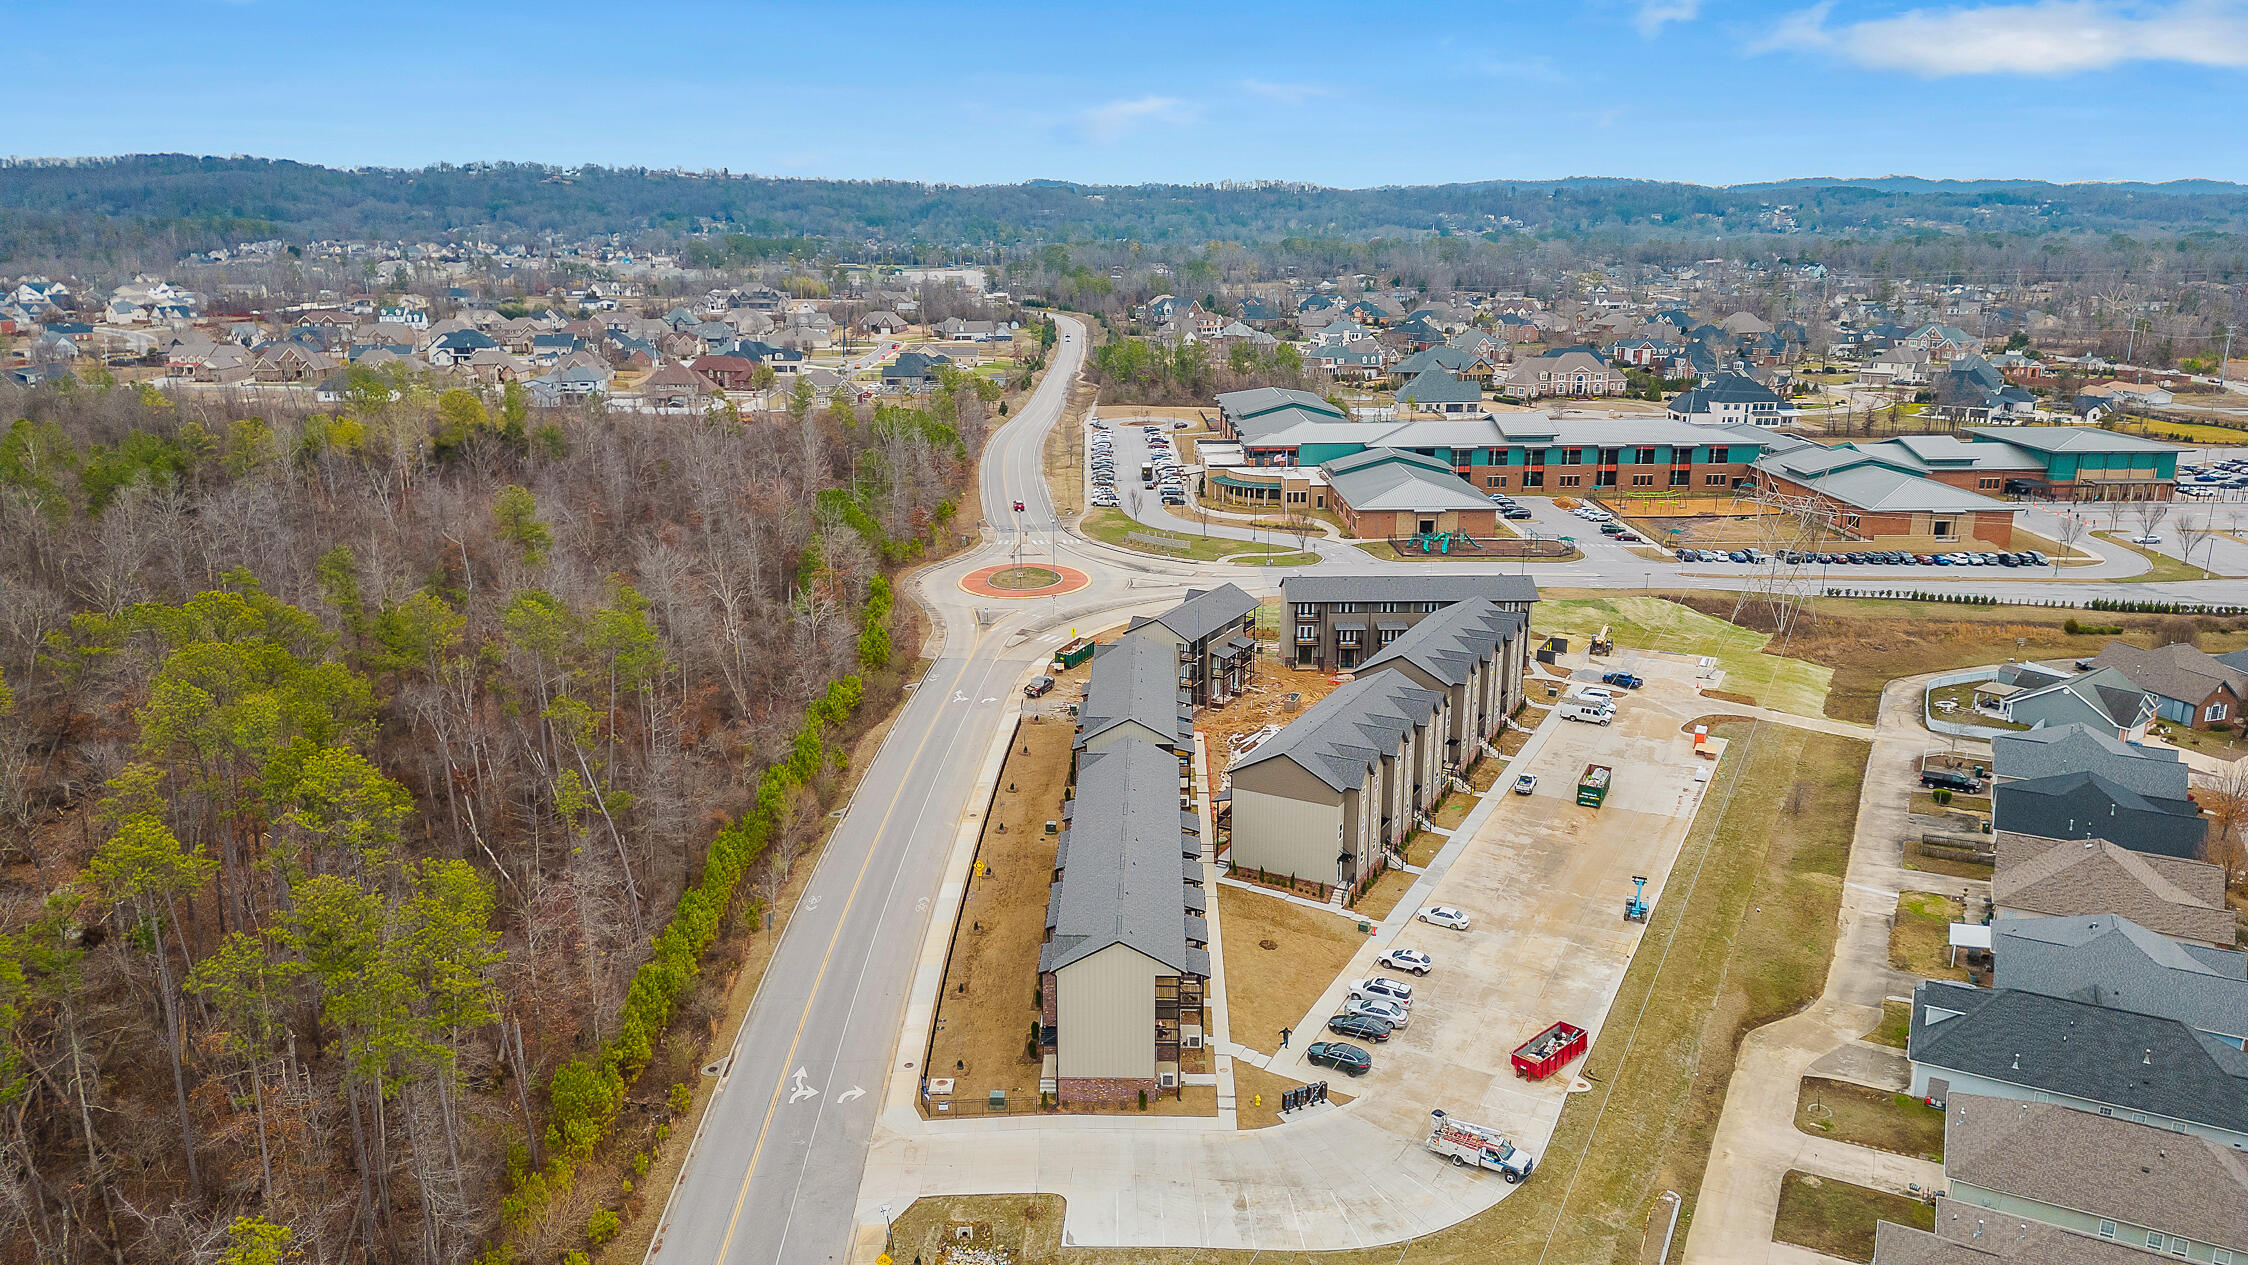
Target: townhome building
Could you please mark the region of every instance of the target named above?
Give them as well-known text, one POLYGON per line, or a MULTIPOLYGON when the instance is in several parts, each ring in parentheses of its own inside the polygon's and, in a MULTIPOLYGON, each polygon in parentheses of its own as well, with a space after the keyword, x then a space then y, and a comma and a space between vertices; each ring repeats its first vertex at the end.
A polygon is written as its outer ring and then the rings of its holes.
POLYGON ((1994 835, 1995 861, 1991 897, 1997 917, 2119 915, 2163 936, 2203 948, 2231 949, 2235 944, 2237 919, 2224 897, 2225 871, 2206 862, 2131 851, 2106 840, 2057 840, 1999 830, 1994 835))
POLYGON ((2149 649, 2114 640, 2093 659, 2094 668, 2114 668, 2154 699, 2157 714, 2163 719, 2195 729, 2234 726, 2243 717, 2243 700, 2248 698, 2248 673, 2194 646, 2181 643, 2149 649))
MULTIPOLYGON (((1499 610, 1522 615, 1526 622, 1539 593, 1534 579, 1524 575, 1449 576, 1385 573, 1353 575, 1291 575, 1282 581, 1284 635, 1295 666, 1330 672, 1354 671, 1374 655, 1393 644, 1421 621, 1469 598, 1482 598, 1499 610)), ((1506 673, 1518 696, 1528 654, 1526 635, 1509 643, 1516 662, 1506 673)))
POLYGON ((1426 615, 1357 668, 1360 677, 1379 671, 1396 671, 1419 686, 1446 694, 1449 723, 1442 735, 1445 765, 1459 769, 1473 762, 1521 700, 1529 618, 1525 612, 1503 608, 1484 596, 1473 596, 1426 615))
POLYGON ((1225 703, 1241 692, 1251 669, 1256 649, 1254 620, 1260 601, 1231 583, 1208 590, 1189 590, 1186 600, 1161 615, 1139 617, 1129 623, 1123 637, 1153 640, 1170 647, 1175 657, 1179 685, 1194 708, 1225 703))

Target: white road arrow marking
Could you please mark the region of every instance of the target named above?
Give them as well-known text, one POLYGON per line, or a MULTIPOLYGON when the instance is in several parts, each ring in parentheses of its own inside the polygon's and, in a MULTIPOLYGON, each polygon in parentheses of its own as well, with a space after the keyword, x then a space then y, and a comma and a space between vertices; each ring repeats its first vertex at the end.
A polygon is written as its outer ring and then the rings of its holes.
POLYGON ((929 901, 927 897, 923 897, 918 899, 915 906, 917 911, 926 911, 929 906, 929 901))
POLYGON ((800 1067, 792 1074, 793 1083, 788 1101, 792 1104, 817 1095, 820 1091, 808 1086, 806 1069, 800 1067))
POLYGON ((836 1101, 840 1104, 864 1096, 866 1091, 862 1087, 854 1086, 853 1088, 839 1095, 836 1101))
POLYGON ((999 700, 995 697, 986 697, 980 700, 982 704, 988 705, 997 703, 999 700))
POLYGON ((968 696, 956 689, 950 701, 957 703, 969 702, 968 696))

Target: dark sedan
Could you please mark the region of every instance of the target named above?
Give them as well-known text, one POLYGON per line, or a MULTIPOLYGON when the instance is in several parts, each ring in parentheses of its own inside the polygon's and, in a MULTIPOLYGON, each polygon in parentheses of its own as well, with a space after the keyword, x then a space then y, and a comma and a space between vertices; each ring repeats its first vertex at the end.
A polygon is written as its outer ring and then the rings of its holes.
POLYGON ((1371 1055, 1360 1047, 1343 1042, 1318 1042, 1311 1044, 1306 1053, 1306 1060, 1314 1065, 1327 1066, 1353 1076, 1363 1075, 1371 1069, 1371 1055))
POLYGON ((1337 1014, 1326 1023, 1327 1030, 1337 1035, 1376 1042, 1386 1042, 1390 1037, 1392 1029, 1389 1024, 1370 1015, 1357 1015, 1337 1014))

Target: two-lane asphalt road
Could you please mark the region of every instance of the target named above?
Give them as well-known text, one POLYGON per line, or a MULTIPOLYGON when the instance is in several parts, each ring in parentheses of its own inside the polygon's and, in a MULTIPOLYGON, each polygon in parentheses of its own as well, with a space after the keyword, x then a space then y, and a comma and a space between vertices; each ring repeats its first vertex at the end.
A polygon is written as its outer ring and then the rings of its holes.
POLYGON ((922 576, 922 598, 936 621, 943 649, 904 707, 827 845, 762 982, 668 1204, 649 1260, 664 1265, 759 1265, 840 1261, 846 1252, 869 1138, 931 905, 962 809, 996 735, 1006 697, 1049 646, 1019 637, 1025 619, 1053 622, 1114 604, 1124 584, 1119 570, 1105 564, 1095 586, 1065 599, 1007 606, 986 624, 954 581, 969 568, 1005 560, 1015 522, 1042 527, 1054 518, 1039 459, 1040 443, 1060 411, 1083 356, 1083 328, 1065 318, 1051 371, 1017 418, 992 437, 980 477, 984 517, 1000 529, 991 544, 922 576))

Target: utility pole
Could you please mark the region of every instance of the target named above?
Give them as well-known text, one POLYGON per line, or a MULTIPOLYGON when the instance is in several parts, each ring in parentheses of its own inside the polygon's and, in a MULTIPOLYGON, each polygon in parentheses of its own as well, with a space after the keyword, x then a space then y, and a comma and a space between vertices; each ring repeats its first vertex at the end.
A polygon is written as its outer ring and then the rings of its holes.
POLYGON ((2228 322, 2224 330, 2223 350, 2220 355, 2219 364, 2218 385, 2221 392, 2227 389, 2229 360, 2229 350, 2232 337, 2232 325, 2228 322))

